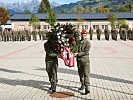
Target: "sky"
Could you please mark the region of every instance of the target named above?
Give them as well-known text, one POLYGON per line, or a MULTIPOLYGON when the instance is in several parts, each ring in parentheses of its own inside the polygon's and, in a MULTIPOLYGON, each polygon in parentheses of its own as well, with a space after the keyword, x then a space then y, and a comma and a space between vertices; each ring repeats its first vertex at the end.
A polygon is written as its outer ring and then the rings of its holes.
MULTIPOLYGON (((59 4, 66 4, 73 3, 81 0, 49 0, 50 2, 55 1, 55 2, 59 2, 59 4)), ((0 1, 4 2, 2 1, 7 2, 17 2, 20 1, 18 2, 25 1, 32 1, 30 0, 0 0, 0 1)), ((42 0, 38 0, 40 1, 42 0)))

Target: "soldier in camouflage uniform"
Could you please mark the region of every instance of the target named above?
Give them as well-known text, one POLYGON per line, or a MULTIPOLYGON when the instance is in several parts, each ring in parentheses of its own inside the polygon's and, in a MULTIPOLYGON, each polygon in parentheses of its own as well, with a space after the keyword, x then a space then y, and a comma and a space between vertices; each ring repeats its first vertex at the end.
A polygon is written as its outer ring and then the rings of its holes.
POLYGON ((93 32, 93 30, 91 26, 89 32, 90 36, 90 40, 92 40, 93 32))
POLYGON ((5 43, 7 40, 7 33, 5 29, 3 32, 3 39, 5 43))
POLYGON ((114 28, 112 28, 111 33, 112 39, 117 41, 117 37, 118 31, 114 28))
POLYGON ((131 40, 131 37, 132 31, 130 27, 127 32, 127 39, 131 40))
POLYGON ((39 30, 38 34, 39 36, 40 41, 42 38, 41 30, 39 30))
POLYGON ((31 34, 32 34, 30 30, 28 30, 28 41, 31 41, 31 34))
POLYGON ((46 40, 46 35, 47 37, 48 31, 46 30, 42 30, 44 31, 41 31, 42 36, 42 40, 46 40))
POLYGON ((107 27, 104 31, 106 41, 107 40, 109 40, 110 33, 110 29, 109 31, 107 27))
POLYGON ((0 30, 0 41, 2 41, 2 30, 0 30))
POLYGON ((102 32, 100 28, 98 26, 98 29, 96 31, 97 35, 97 39, 100 40, 100 37, 102 32))
POLYGON ((33 40, 37 41, 37 31, 35 29, 33 32, 32 30, 33 40))
POLYGON ((1 31, 1 40, 4 41, 3 31, 1 31))
POLYGON ((131 40, 133 40, 133 27, 132 29, 131 36, 131 40))
POLYGON ((87 39, 87 33, 86 32, 82 30, 81 35, 82 36, 82 40, 79 48, 78 53, 75 53, 75 56, 77 56, 77 64, 79 76, 80 77, 81 87, 80 86, 79 90, 83 90, 85 87, 85 95, 89 93, 90 93, 90 88, 89 90, 90 82, 90 64, 89 55, 89 51, 91 46, 89 41, 87 39))
POLYGON ((49 39, 44 45, 44 46, 46 53, 45 61, 46 65, 46 70, 48 74, 49 80, 51 84, 51 87, 48 89, 51 90, 54 92, 56 92, 56 88, 58 80, 57 77, 58 62, 57 54, 56 53, 52 53, 52 47, 53 49, 52 45, 53 47, 52 40, 49 39))
POLYGON ((121 32, 122 36, 122 40, 126 41, 127 31, 125 28, 122 28, 122 34, 121 32))

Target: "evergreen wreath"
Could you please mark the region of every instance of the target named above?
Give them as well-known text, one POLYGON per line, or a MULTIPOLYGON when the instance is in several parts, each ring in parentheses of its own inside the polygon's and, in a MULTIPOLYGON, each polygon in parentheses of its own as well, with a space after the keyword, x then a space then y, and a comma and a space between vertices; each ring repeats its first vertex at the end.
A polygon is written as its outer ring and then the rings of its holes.
POLYGON ((57 23, 51 30, 47 35, 48 40, 52 41, 50 47, 51 45, 51 53, 55 53, 59 54, 61 53, 61 49, 64 47, 70 47, 73 53, 74 53, 78 52, 78 48, 80 44, 80 35, 78 30, 76 30, 75 26, 69 23, 68 25, 68 23, 64 24, 57 23))

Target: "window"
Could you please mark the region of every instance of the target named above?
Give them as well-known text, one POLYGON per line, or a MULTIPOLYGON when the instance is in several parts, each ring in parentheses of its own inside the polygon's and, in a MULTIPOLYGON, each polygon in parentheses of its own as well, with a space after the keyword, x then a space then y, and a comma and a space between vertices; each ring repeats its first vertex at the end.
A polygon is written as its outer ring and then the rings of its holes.
POLYGON ((49 29, 49 25, 43 25, 43 29, 49 29))
POLYGON ((76 28, 79 29, 79 25, 75 25, 76 28))
POLYGON ((93 25, 93 29, 98 29, 99 25, 93 25))
POLYGON ((85 25, 85 29, 88 29, 88 25, 85 25))
POLYGON ((88 25, 82 25, 82 29, 88 29, 88 25))
POLYGON ((102 29, 106 29, 108 26, 109 25, 102 25, 102 29))
POLYGON ((24 30, 25 29, 24 25, 20 25, 19 28, 19 30, 24 30))

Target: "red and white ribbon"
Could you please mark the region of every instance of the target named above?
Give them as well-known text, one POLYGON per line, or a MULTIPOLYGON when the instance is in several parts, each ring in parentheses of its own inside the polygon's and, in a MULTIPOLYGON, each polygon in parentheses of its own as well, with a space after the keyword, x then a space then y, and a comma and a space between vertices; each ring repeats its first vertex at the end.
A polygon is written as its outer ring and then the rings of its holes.
POLYGON ((62 50, 61 55, 62 60, 63 59, 66 66, 73 67, 74 65, 74 55, 69 47, 64 47, 62 50))

